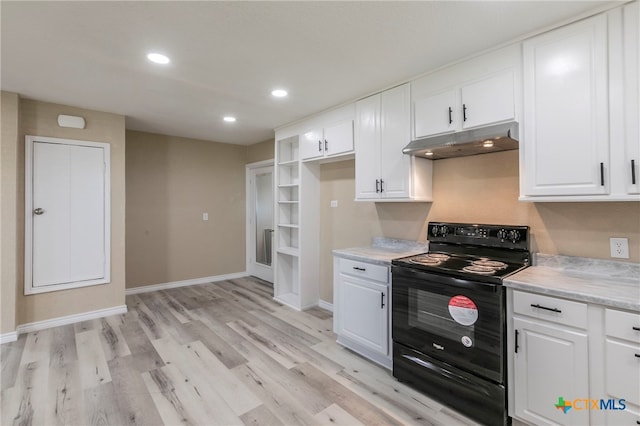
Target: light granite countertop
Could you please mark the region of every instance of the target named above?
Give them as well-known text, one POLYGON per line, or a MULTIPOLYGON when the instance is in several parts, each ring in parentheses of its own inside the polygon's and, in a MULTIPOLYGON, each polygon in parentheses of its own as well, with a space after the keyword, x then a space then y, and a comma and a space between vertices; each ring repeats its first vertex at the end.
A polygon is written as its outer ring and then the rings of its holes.
POLYGON ((612 307, 640 312, 640 264, 577 257, 536 254, 534 258, 534 265, 506 278, 504 282, 505 286, 515 289, 612 307))
POLYGON ((385 238, 383 237, 374 237, 371 246, 357 247, 333 250, 333 255, 338 257, 388 266, 393 259, 409 256, 426 252, 428 251, 428 244, 414 241, 385 238))

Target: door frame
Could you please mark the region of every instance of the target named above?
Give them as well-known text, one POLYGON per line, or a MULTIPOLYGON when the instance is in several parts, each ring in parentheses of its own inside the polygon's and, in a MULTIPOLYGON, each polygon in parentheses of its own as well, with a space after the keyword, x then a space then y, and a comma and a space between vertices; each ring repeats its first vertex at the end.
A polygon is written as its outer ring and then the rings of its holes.
POLYGON ((24 214, 25 222, 25 249, 24 270, 25 274, 24 289, 24 294, 28 295, 110 283, 111 229, 111 207, 110 202, 111 198, 110 185, 110 144, 107 143, 38 136, 25 135, 25 210, 24 214), (66 145, 83 146, 103 149, 104 155, 104 238, 105 261, 104 277, 98 279, 51 285, 40 287, 34 287, 32 274, 33 262, 32 254, 33 240, 33 149, 36 142, 66 145))
MULTIPOLYGON (((253 271, 254 273, 253 265, 256 263, 251 261, 252 256, 255 257, 253 244, 254 238, 253 239, 254 230, 252 226, 252 207, 254 203, 252 196, 251 173, 255 169, 271 166, 273 168, 275 163, 274 159, 270 159, 247 164, 245 165, 246 172, 246 216, 245 220, 246 226, 246 258, 246 271, 250 276, 253 271)), ((275 200, 275 183, 272 187, 275 200)), ((273 216, 275 220, 275 207, 271 206, 274 212, 273 216)), ((272 261, 271 268, 273 271, 273 266, 274 264, 272 255, 272 261)), ((275 179, 275 170, 273 170, 273 176, 275 179)))

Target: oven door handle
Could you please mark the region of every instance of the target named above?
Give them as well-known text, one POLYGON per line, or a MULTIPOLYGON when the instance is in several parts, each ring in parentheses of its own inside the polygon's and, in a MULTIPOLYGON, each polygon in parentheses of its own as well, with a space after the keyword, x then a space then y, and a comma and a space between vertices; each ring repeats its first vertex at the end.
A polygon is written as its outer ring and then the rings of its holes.
POLYGON ((406 354, 402 354, 403 358, 416 364, 433 371, 445 377, 450 380, 455 382, 462 386, 469 388, 475 388, 477 392, 482 394, 489 395, 488 391, 482 387, 478 387, 476 383, 454 372, 447 369, 442 368, 432 363, 411 355, 406 354))

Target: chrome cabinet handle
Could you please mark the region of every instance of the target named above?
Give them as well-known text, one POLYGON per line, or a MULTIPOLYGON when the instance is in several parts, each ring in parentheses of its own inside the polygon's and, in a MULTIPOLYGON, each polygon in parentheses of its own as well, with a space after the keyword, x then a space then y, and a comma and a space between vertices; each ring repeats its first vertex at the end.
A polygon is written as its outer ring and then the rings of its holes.
POLYGON ((33 213, 36 215, 42 215, 45 211, 45 210, 41 208, 37 208, 33 210, 33 213))

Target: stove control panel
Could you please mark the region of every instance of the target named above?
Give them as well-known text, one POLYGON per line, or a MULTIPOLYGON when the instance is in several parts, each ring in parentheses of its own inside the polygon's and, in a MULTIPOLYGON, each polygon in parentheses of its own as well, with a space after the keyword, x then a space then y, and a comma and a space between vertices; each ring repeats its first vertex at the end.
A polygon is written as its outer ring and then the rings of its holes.
POLYGON ((428 239, 433 242, 446 242, 450 243, 480 245, 491 247, 506 247, 514 249, 529 250, 529 226, 489 225, 431 222, 428 225, 428 239))

